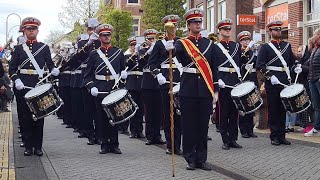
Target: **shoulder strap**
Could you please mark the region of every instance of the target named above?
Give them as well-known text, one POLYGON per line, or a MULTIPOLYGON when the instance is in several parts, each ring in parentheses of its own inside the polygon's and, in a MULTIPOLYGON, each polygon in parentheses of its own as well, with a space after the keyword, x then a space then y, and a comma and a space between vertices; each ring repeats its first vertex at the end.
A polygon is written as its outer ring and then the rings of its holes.
POLYGON ((241 75, 239 67, 238 67, 233 59, 228 52, 221 43, 217 43, 218 46, 224 54, 228 59, 229 61, 235 69, 239 78, 241 77, 241 75))
POLYGON ((113 67, 106 56, 105 57, 105 53, 104 55, 100 49, 98 49, 97 52, 98 53, 100 57, 104 62, 110 70, 111 73, 114 78, 118 77, 117 76, 117 73, 115 71, 113 67))
MULTIPOLYGON (((26 44, 25 42, 23 45, 22 43, 23 49, 26 53, 32 64, 36 70, 40 78, 44 77, 43 76, 43 72, 44 73, 43 69, 40 68, 34 57, 26 44)), ((45 45, 44 44, 41 48, 43 49, 45 45)))
POLYGON ((285 71, 289 80, 291 80, 290 72, 286 62, 283 57, 280 51, 270 42, 268 44, 273 50, 276 54, 280 60, 282 64, 285 69, 285 71))

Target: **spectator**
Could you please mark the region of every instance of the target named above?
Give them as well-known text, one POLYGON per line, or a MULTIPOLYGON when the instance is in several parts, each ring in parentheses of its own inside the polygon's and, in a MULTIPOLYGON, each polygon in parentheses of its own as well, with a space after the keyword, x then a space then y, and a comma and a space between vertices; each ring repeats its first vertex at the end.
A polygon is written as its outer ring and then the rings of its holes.
MULTIPOLYGON (((7 74, 8 73, 4 73, 3 77, 1 78, 0 79, 0 112, 9 112, 9 110, 7 106, 8 100, 9 102, 12 98, 12 94, 13 95, 12 91, 9 85, 10 85, 10 80, 7 74)), ((1 65, 2 70, 5 72, 8 72, 8 68, 3 68, 1 65)))

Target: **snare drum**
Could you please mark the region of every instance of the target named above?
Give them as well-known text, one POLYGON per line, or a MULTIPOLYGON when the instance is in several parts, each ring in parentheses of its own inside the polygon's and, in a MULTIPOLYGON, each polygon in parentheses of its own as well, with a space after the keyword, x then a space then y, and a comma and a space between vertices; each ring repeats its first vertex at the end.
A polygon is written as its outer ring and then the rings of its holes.
POLYGON ((33 119, 36 120, 43 118, 50 115, 55 112, 63 105, 63 101, 62 100, 58 95, 56 91, 51 84, 47 83, 36 87, 27 92, 24 97, 28 106, 30 110, 33 114, 33 119))
POLYGON ((235 105, 238 110, 242 111, 246 114, 252 113, 253 112, 257 110, 263 103, 263 101, 257 88, 253 81, 251 82, 247 81, 249 82, 244 82, 237 85, 233 88, 231 92, 231 96, 235 105))
POLYGON ((304 87, 302 84, 292 84, 283 89, 280 93, 280 97, 285 109, 290 112, 293 113, 299 113, 305 111, 311 104, 310 100, 304 87))
POLYGON ((179 115, 181 115, 180 108, 179 93, 180 87, 180 83, 176 85, 175 85, 172 90, 173 94, 174 102, 174 106, 176 109, 176 113, 179 115))
POLYGON ((135 114, 138 109, 138 107, 131 97, 131 96, 126 89, 120 89, 112 92, 104 98, 102 102, 102 106, 108 117, 110 118, 109 123, 112 125, 119 124, 124 122, 128 120, 135 115, 135 114))

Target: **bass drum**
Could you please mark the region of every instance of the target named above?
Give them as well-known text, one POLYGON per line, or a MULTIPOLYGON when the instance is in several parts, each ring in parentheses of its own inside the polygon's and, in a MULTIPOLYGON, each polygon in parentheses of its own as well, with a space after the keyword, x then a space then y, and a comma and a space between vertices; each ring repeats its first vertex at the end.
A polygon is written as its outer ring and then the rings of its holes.
POLYGON ((102 106, 108 117, 110 118, 109 123, 112 125, 119 124, 124 122, 128 120, 135 115, 135 114, 139 107, 137 105, 133 100, 130 95, 126 89, 120 89, 112 92, 104 98, 102 102, 102 106))
POLYGON ((55 112, 63 105, 63 101, 62 100, 58 95, 56 91, 51 84, 47 83, 36 87, 27 92, 24 97, 28 106, 30 110, 33 114, 33 119, 36 120, 43 118, 50 115, 55 112))

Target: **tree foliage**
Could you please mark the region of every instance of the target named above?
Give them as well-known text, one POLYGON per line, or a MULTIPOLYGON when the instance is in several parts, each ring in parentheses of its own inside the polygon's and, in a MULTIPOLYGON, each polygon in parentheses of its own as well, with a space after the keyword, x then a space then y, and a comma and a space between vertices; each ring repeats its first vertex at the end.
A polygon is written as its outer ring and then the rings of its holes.
POLYGON ((49 43, 53 43, 54 42, 64 35, 64 31, 60 30, 51 30, 49 34, 45 40, 45 42, 49 43))
MULTIPOLYGON (((184 27, 185 23, 182 18, 183 18, 183 14, 185 13, 185 8, 184 10, 183 6, 186 2, 186 0, 165 0, 161 1, 157 0, 145 0, 144 3, 142 20, 145 25, 145 28, 153 28, 159 31, 165 32, 164 31, 164 27, 162 22, 161 19, 167 15, 174 14, 178 15, 181 19, 180 23, 179 24, 180 27, 184 27)), ((181 35, 182 32, 176 32, 181 35)))
POLYGON ((67 0, 65 5, 62 6, 62 12, 60 12, 58 16, 60 22, 64 27, 69 28, 73 28, 75 22, 78 22, 82 24, 89 18, 95 17, 94 16, 97 11, 98 11, 100 0, 67 0))
POLYGON ((129 37, 132 30, 132 23, 133 19, 131 13, 131 12, 119 10, 120 9, 114 9, 110 6, 103 6, 105 7, 100 7, 100 8, 96 16, 99 20, 101 24, 110 24, 113 26, 114 30, 112 34, 112 45, 125 50, 128 48, 128 44, 127 40, 129 37))
POLYGON ((76 23, 75 21, 72 32, 69 33, 67 38, 69 38, 67 39, 74 42, 80 34, 82 34, 86 32, 86 28, 85 26, 80 24, 81 23, 77 21, 76 23))

